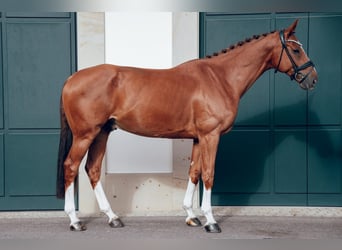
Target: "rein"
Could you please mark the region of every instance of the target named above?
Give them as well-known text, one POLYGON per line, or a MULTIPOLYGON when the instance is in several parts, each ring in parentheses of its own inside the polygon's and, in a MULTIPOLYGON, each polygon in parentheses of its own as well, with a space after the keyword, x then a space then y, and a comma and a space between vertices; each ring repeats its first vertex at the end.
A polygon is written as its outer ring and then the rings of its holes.
POLYGON ((295 79, 300 83, 302 83, 312 71, 315 65, 314 64, 311 60, 310 60, 302 65, 301 66, 297 66, 297 65, 293 59, 286 45, 286 42, 296 42, 298 41, 290 40, 285 40, 284 34, 284 30, 281 30, 279 33, 281 44, 282 42, 282 49, 277 67, 276 66, 275 73, 277 73, 279 69, 279 68, 282 58, 284 49, 288 57, 291 62, 294 72, 290 77, 292 81, 293 80, 295 79), (305 69, 309 67, 312 67, 311 71, 310 71, 305 75, 303 75, 300 71, 304 70, 305 69))

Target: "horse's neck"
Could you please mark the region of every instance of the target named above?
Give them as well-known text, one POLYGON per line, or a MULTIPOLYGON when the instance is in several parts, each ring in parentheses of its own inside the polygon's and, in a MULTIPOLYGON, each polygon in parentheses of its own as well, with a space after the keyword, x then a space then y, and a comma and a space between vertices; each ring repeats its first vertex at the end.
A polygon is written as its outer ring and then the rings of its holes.
POLYGON ((253 84, 265 71, 273 67, 272 62, 272 57, 274 46, 274 41, 270 34, 269 36, 253 42, 247 43, 222 56, 220 64, 221 64, 225 73, 226 84, 228 84, 230 89, 234 89, 240 98, 253 84))

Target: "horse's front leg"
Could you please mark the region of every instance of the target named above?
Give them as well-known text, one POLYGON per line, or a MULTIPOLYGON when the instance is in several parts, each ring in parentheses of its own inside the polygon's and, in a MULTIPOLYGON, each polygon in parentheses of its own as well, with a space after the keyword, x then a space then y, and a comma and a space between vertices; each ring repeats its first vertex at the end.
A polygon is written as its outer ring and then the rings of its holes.
POLYGON ((214 218, 212 213, 211 200, 211 193, 213 185, 214 179, 214 173, 215 161, 219 140, 219 134, 209 134, 199 139, 200 150, 201 150, 202 167, 201 171, 203 184, 203 193, 201 209, 207 220, 206 224, 205 224, 204 228, 207 232, 216 233, 220 233, 221 229, 214 218))
POLYGON ((204 230, 205 228, 206 232, 215 233, 220 233, 221 231, 220 227, 219 226, 214 218, 212 213, 211 202, 211 188, 206 188, 204 184, 203 188, 203 192, 202 203, 201 209, 207 220, 206 225, 205 223, 204 230))
POLYGON ((187 213, 186 224, 190 226, 197 227, 202 225, 200 221, 196 216, 193 211, 193 197, 196 187, 198 183, 201 171, 200 156, 200 151, 198 143, 198 141, 194 139, 191 161, 189 175, 189 180, 186 192, 183 203, 183 207, 184 209, 187 213))

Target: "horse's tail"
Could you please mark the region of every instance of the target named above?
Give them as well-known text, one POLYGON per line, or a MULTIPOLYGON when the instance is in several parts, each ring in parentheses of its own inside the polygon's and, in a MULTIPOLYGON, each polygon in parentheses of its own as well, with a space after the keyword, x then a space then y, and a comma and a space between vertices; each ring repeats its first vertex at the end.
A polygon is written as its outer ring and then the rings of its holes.
POLYGON ((64 111, 62 99, 61 98, 60 105, 60 112, 61 126, 60 137, 59 150, 58 157, 57 178, 57 187, 56 194, 57 198, 63 199, 65 196, 65 188, 64 167, 64 162, 70 150, 72 143, 72 133, 71 131, 64 111))

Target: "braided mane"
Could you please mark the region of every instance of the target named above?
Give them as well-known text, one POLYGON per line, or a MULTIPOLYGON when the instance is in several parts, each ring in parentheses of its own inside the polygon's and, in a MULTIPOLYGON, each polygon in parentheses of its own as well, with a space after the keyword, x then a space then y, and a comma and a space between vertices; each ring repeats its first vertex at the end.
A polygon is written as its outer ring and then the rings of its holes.
POLYGON ((210 58, 215 57, 221 54, 224 54, 230 51, 235 49, 236 47, 240 47, 247 43, 251 42, 253 40, 257 40, 261 37, 265 37, 276 32, 276 30, 275 30, 268 33, 264 33, 260 35, 253 35, 252 37, 248 38, 247 37, 244 41, 240 41, 233 45, 231 45, 227 48, 221 50, 221 52, 215 52, 211 55, 207 55, 206 58, 210 58))

